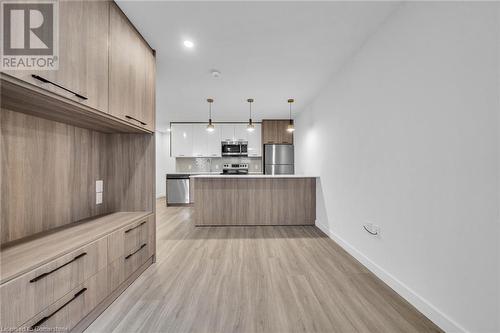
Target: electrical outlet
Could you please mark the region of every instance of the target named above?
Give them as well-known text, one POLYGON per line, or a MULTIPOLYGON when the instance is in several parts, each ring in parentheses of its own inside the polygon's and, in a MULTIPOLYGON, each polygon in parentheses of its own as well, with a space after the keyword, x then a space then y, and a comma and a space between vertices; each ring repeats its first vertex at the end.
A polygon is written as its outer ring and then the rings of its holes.
POLYGON ((96 180, 96 193, 102 193, 103 191, 103 180, 96 180))
POLYGON ((380 237, 380 235, 381 229, 379 225, 374 224, 370 222, 368 222, 363 225, 364 230, 373 236, 380 237))
POLYGON ((103 202, 103 193, 101 192, 97 193, 96 194, 96 205, 102 204, 103 202))

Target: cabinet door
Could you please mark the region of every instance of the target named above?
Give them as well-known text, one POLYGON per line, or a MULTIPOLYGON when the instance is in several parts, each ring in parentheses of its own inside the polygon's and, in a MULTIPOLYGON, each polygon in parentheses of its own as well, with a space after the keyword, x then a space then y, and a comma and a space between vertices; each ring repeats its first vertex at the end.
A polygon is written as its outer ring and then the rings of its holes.
POLYGON ((109 1, 59 1, 59 58, 58 70, 50 71, 32 71, 26 70, 4 71, 8 74, 52 92, 106 113, 108 109, 108 55, 109 1), (37 74, 41 79, 36 79, 31 76, 37 74), (70 93, 60 87, 70 90, 70 93), (55 84, 40 80, 47 80, 55 84), (61 86, 57 88, 54 84, 61 86))
POLYGON ((233 124, 223 124, 219 125, 221 129, 221 140, 224 141, 235 141, 235 129, 233 124))
POLYGON ((139 111, 143 113, 139 117, 140 119, 144 119, 147 125, 145 127, 151 131, 155 131, 155 111, 156 103, 155 105, 156 89, 156 59, 155 55, 146 43, 143 43, 143 48, 146 67, 145 90, 145 103, 144 108, 140 108, 139 111))
POLYGON ((258 157, 262 156, 262 144, 261 135, 262 137, 261 130, 261 124, 255 124, 255 128, 253 132, 248 132, 248 156, 251 157, 258 157))
POLYGON ((208 133, 206 130, 206 124, 193 124, 193 146, 192 157, 203 157, 208 156, 208 133))
POLYGON ((234 127, 235 137, 236 141, 248 141, 248 135, 247 124, 235 124, 234 127))
POLYGON ((110 7, 110 22, 109 81, 109 111, 110 113, 131 123, 149 129, 154 129, 154 114, 152 114, 152 106, 154 102, 151 91, 146 91, 147 87, 152 87, 150 70, 151 72, 153 66, 149 57, 146 57, 146 51, 147 45, 131 24, 126 17, 117 6, 114 2, 110 7))
POLYGON ((214 131, 210 132, 206 132, 207 134, 207 141, 208 145, 207 150, 207 156, 210 157, 221 157, 221 127, 217 125, 215 125, 215 127, 214 131))
POLYGON ((263 144, 276 144, 280 142, 278 142, 277 133, 277 125, 276 121, 270 120, 263 120, 262 123, 262 138, 263 144))
POLYGON ((289 132, 287 131, 287 127, 289 124, 289 120, 280 120, 279 119, 277 129, 278 127, 278 139, 279 143, 284 144, 293 144, 293 132, 289 132))
POLYGON ((192 156, 193 150, 193 128, 191 124, 173 124, 171 127, 171 156, 176 157, 188 157, 192 156))

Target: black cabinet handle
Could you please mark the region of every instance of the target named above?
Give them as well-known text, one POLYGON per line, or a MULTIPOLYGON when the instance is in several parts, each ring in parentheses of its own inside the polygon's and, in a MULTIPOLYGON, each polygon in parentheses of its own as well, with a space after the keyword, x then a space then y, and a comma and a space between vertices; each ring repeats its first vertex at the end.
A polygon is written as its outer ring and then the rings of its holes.
POLYGON ((51 84, 57 87, 73 94, 78 97, 82 99, 87 100, 88 98, 84 96, 66 88, 56 83, 46 79, 38 75, 32 74, 32 77, 42 82, 51 84))
POLYGON ((44 317, 37 322, 32 326, 30 327, 30 331, 32 331, 36 329, 46 321, 56 314, 58 312, 77 298, 84 293, 87 289, 88 288, 83 288, 83 289, 76 293, 70 300, 65 303, 60 307, 52 313, 49 315, 44 317))
POLYGON ((139 122, 140 124, 145 126, 146 125, 148 124, 146 123, 141 121, 135 118, 128 115, 125 115, 126 118, 132 120, 139 122))
POLYGON ((30 280, 30 283, 33 283, 44 278, 49 275, 66 266, 84 256, 88 254, 85 252, 77 256, 68 262, 48 272, 42 274, 30 280))
POLYGON ((138 249, 132 253, 126 256, 125 259, 128 259, 134 255, 142 249, 148 245, 145 243, 141 245, 139 249, 138 249))
POLYGON ((145 221, 141 223, 140 224, 125 231, 124 233, 127 233, 135 229, 140 227, 145 224, 147 223, 145 221))

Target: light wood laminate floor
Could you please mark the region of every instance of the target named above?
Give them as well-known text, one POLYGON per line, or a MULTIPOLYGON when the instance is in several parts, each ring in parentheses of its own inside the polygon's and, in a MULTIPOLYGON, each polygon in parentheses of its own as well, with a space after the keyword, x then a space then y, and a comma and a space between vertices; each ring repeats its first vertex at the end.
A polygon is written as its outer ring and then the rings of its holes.
POLYGON ((149 268, 88 328, 86 332, 261 332, 438 332, 441 330, 390 289, 318 229, 312 226, 302 227, 195 227, 193 223, 193 208, 185 207, 166 208, 164 199, 157 202, 157 262, 149 268))

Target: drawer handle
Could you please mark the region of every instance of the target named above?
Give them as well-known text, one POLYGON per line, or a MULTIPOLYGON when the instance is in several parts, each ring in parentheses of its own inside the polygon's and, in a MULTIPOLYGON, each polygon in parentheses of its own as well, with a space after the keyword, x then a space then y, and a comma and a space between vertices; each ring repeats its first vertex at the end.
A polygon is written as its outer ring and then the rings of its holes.
POLYGON ((82 99, 87 100, 88 98, 84 96, 66 88, 54 82, 48 80, 38 75, 32 74, 32 77, 44 83, 48 83, 53 85, 68 92, 69 92, 82 99))
POLYGON ((82 253, 66 263, 48 272, 42 274, 30 280, 30 283, 33 283, 44 278, 49 275, 66 266, 84 256, 88 254, 85 252, 84 252, 82 253))
POLYGON ((36 329, 46 321, 56 314, 58 312, 69 304, 81 295, 87 290, 87 288, 83 288, 83 289, 76 293, 70 300, 65 303, 51 314, 42 318, 42 319, 37 322, 32 326, 31 325, 30 331, 32 331, 36 329))
POLYGON ((141 245, 139 249, 138 249, 132 253, 126 256, 125 259, 128 259, 134 255, 148 245, 145 243, 141 245))
POLYGON ((127 233, 135 229, 140 227, 145 224, 147 223, 144 221, 143 222, 136 226, 129 229, 124 232, 125 233, 127 233))
POLYGON ((132 120, 133 120, 140 123, 140 124, 144 126, 148 124, 146 123, 141 121, 135 118, 128 115, 125 115, 126 118, 132 120))

